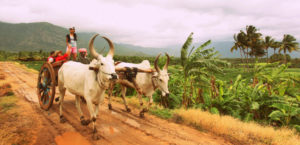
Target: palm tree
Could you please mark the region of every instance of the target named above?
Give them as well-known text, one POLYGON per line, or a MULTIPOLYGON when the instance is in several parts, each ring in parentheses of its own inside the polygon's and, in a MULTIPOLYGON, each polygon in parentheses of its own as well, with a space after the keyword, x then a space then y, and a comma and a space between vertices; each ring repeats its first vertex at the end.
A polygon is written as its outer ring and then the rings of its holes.
POLYGON ((279 51, 280 53, 283 49, 284 55, 284 61, 285 65, 287 63, 286 58, 286 53, 287 51, 291 53, 293 51, 297 51, 299 48, 299 44, 294 37, 294 36, 287 34, 285 34, 281 43, 281 45, 279 49, 279 51))
POLYGON ((248 56, 258 56, 262 55, 261 46, 261 36, 262 34, 257 32, 258 30, 255 26, 251 25, 250 26, 246 26, 246 32, 245 32, 242 30, 240 31, 240 35, 242 39, 241 40, 242 45, 243 43, 245 50, 246 48, 246 58, 247 66, 249 69, 248 64, 248 56), (250 53, 249 51, 250 48, 250 53))
POLYGON ((263 42, 264 44, 264 49, 266 50, 267 58, 267 64, 269 62, 268 59, 268 50, 270 46, 271 48, 274 44, 275 40, 270 36, 266 36, 263 42))
POLYGON ((239 50, 240 52, 242 65, 243 63, 243 58, 244 46, 242 42, 244 40, 242 40, 243 38, 242 33, 240 33, 236 34, 238 35, 234 34, 234 37, 233 37, 235 41, 234 44, 234 45, 230 50, 231 52, 239 50))
POLYGON ((271 49, 272 47, 274 51, 274 55, 276 53, 276 49, 280 48, 281 44, 281 42, 276 41, 272 44, 274 45, 271 45, 271 49))
POLYGON ((181 63, 183 68, 184 78, 184 85, 183 83, 184 90, 182 104, 186 107, 188 107, 192 96, 194 92, 193 90, 193 86, 201 87, 210 85, 209 84, 209 76, 213 73, 219 73, 223 70, 219 67, 221 66, 225 66, 229 64, 225 61, 218 59, 217 52, 212 48, 206 49, 204 48, 212 42, 209 40, 201 45, 197 48, 193 47, 189 50, 189 48, 192 43, 192 37, 193 33, 191 33, 184 44, 181 49, 181 63), (189 98, 187 95, 187 87, 189 82, 191 88, 190 92, 191 96, 189 98))

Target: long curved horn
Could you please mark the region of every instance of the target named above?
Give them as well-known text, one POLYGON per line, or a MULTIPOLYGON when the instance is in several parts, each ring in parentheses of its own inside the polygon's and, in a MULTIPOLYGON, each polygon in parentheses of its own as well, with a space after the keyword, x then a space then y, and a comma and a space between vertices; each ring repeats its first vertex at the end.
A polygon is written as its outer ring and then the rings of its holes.
POLYGON ((154 62, 154 66, 157 72, 160 72, 160 68, 158 67, 157 62, 161 54, 161 52, 156 58, 154 62))
POLYGON ((91 54, 94 58, 98 58, 99 54, 95 51, 95 49, 93 45, 94 43, 94 39, 100 34, 95 34, 91 39, 89 42, 89 49, 91 54))
POLYGON ((106 38, 107 37, 101 36, 109 43, 110 49, 107 55, 111 55, 113 58, 114 54, 114 46, 110 39, 106 38))
POLYGON ((170 58, 168 54, 169 53, 165 53, 166 57, 167 55, 167 60, 166 64, 165 64, 163 69, 166 70, 168 69, 169 61, 170 63, 170 58))

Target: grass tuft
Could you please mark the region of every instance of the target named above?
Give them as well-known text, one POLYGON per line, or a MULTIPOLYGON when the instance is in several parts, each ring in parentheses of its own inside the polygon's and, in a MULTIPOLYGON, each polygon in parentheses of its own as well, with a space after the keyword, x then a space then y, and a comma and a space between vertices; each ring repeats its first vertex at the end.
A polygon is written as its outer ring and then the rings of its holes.
POLYGON ((0 112, 6 112, 10 110, 11 109, 16 106, 17 98, 14 96, 3 96, 5 97, 1 97, 0 100, 0 112))
POLYGON ((160 108, 150 108, 150 113, 163 119, 169 119, 173 117, 173 113, 170 111, 172 110, 160 108))

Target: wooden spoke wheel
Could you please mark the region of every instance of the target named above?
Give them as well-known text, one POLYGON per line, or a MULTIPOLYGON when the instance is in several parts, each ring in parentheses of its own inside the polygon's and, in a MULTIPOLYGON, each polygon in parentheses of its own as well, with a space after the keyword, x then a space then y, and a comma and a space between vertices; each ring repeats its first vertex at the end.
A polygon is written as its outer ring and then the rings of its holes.
POLYGON ((55 95, 56 80, 56 76, 53 68, 52 65, 46 62, 42 66, 39 73, 37 85, 37 93, 39 101, 40 107, 45 110, 49 110, 53 103, 53 102, 55 95))

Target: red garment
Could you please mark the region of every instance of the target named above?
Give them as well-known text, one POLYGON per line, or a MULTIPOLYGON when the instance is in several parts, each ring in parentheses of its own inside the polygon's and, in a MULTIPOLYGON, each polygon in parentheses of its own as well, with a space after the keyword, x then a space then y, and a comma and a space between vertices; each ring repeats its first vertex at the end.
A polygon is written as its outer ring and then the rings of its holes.
POLYGON ((67 60, 68 54, 67 53, 62 56, 59 56, 55 58, 55 62, 60 61, 67 60))

